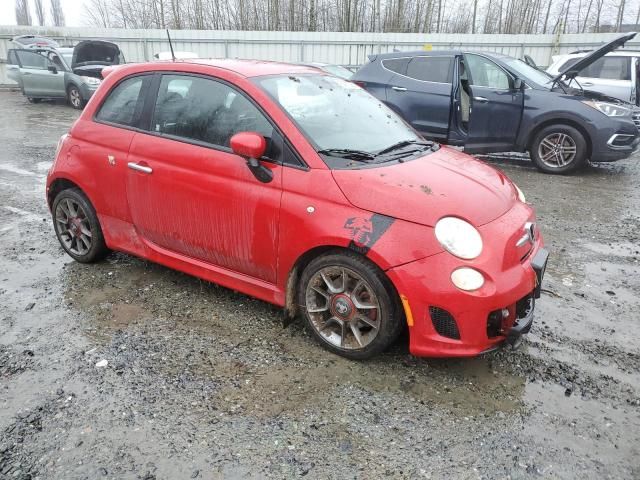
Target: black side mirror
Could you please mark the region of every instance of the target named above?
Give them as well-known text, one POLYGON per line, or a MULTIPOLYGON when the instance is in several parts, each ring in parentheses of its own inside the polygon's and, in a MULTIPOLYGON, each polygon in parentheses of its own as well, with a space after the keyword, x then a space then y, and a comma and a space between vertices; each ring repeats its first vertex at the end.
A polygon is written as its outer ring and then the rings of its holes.
POLYGON ((514 89, 517 90, 523 90, 525 86, 525 83, 520 78, 516 78, 513 83, 514 89))
POLYGON ((57 74, 58 72, 57 67, 53 65, 49 65, 48 68, 48 70, 54 74, 57 74))

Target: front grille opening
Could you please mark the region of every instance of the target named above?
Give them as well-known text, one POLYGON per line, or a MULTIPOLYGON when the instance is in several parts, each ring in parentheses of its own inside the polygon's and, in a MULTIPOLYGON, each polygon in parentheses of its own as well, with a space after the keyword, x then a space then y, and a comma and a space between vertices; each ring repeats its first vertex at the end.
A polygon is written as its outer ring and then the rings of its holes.
POLYGON ((533 296, 530 294, 517 301, 516 306, 516 319, 521 319, 527 317, 530 313, 534 306, 534 301, 533 296))
POLYGON ((487 321, 487 338, 494 338, 502 334, 502 326, 503 320, 502 309, 492 311, 488 316, 487 321))
POLYGON ((455 320, 451 314, 447 311, 438 307, 430 306, 429 310, 433 325, 438 334, 445 337, 453 339, 460 339, 460 334, 455 320))

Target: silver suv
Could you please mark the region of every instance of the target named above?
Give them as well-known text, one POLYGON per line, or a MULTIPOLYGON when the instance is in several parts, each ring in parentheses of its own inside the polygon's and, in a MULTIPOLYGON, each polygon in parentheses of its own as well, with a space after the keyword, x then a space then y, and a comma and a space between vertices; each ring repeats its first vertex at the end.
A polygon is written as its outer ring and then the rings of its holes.
POLYGON ((9 50, 7 57, 7 73, 8 77, 19 84, 22 92, 30 102, 35 103, 44 98, 67 98, 70 104, 77 109, 82 109, 102 81, 101 73, 102 69, 108 66, 124 63, 124 58, 118 46, 114 43, 101 41, 83 41, 71 48, 35 47, 9 50))

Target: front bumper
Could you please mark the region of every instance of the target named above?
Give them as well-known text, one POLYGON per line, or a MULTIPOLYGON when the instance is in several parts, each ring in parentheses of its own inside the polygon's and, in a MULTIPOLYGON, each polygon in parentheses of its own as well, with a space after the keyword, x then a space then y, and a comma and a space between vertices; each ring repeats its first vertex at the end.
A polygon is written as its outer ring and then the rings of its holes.
POLYGON ((637 126, 631 120, 619 120, 610 123, 614 125, 610 128, 598 130, 592 133, 592 147, 591 162, 610 162, 620 160, 628 157, 635 152, 640 144, 640 138, 637 126))
POLYGON ((90 85, 84 82, 80 84, 79 89, 81 93, 83 100, 88 101, 92 96, 95 92, 99 86, 100 85, 90 85))
POLYGON ((480 229, 484 239, 503 238, 491 245, 485 240, 485 250, 479 258, 471 262, 465 262, 445 252, 391 269, 387 272, 399 293, 407 299, 413 321, 409 326, 411 353, 417 356, 438 357, 474 356, 494 349, 506 342, 517 345, 522 334, 527 333, 533 321, 535 300, 540 294, 540 287, 546 265, 548 254, 539 235, 523 257, 515 246, 522 232, 522 225, 527 221, 535 220, 529 207, 521 205, 501 218, 480 229), (485 278, 485 285, 476 291, 468 292, 457 289, 450 280, 450 273, 464 263, 482 272, 485 278), (510 236, 504 234, 510 231, 515 233, 510 236))

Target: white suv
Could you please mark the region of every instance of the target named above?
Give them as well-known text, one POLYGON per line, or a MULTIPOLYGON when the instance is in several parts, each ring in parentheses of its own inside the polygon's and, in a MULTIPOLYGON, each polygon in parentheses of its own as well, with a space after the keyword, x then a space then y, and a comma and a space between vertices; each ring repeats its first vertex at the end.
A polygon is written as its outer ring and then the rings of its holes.
MULTIPOLYGON (((575 78, 578 84, 586 90, 596 91, 640 106, 639 73, 640 51, 622 50, 617 50, 607 54, 581 70, 575 78)), ((566 70, 583 58, 591 53, 591 51, 579 51, 568 54, 554 56, 552 65, 547 69, 548 73, 555 77, 562 71, 566 70)), ((570 85, 577 87, 578 85, 570 85)))

